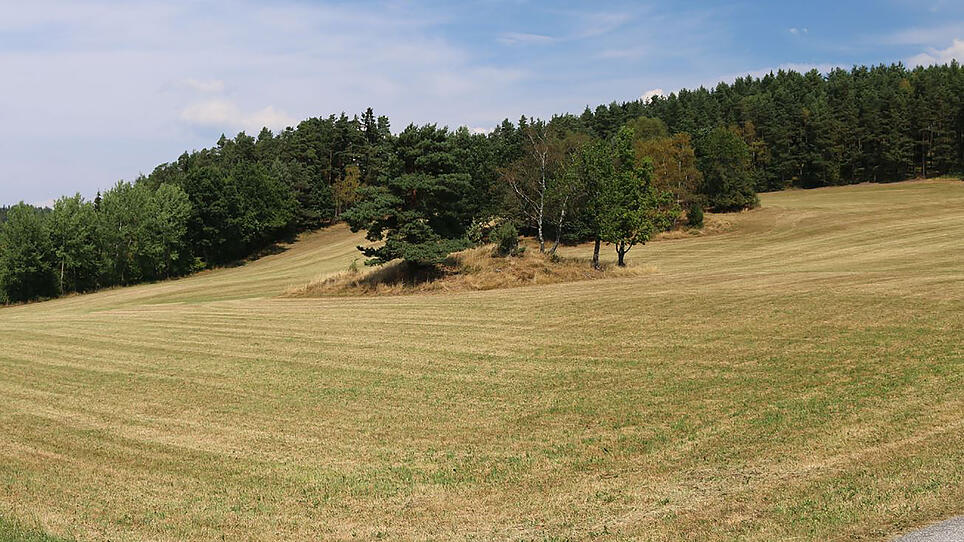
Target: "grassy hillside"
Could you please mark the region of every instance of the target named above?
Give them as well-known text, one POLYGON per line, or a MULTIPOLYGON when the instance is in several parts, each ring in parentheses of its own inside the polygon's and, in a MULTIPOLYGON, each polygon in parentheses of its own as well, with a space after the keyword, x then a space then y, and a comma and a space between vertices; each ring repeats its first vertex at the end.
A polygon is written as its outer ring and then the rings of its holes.
MULTIPOLYGON (((294 299, 276 298, 289 287, 349 266, 361 238, 338 228, 309 236, 285 252, 233 269, 173 281, 0 310, 0 515, 80 540, 278 539, 668 539, 672 540, 879 539, 964 510, 964 193, 964 182, 932 181, 764 194, 762 209, 737 216, 728 234, 653 243, 630 252, 629 261, 658 270, 636 277, 503 290, 399 297, 294 299)), ((566 250, 585 256, 586 246, 566 250)))

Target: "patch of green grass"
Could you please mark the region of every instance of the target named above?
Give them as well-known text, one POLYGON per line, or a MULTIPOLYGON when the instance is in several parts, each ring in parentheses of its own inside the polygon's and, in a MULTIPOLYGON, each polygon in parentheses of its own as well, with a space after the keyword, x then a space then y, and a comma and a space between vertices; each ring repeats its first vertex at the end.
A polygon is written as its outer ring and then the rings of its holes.
POLYGON ((0 516, 0 542, 68 542, 68 539, 52 536, 39 529, 25 527, 19 522, 8 519, 0 516))

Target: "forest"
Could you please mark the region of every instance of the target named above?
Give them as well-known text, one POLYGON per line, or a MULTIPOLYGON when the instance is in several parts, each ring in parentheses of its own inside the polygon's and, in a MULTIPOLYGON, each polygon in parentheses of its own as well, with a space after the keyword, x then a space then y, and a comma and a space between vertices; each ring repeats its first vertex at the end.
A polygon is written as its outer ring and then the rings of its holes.
POLYGON ((21 203, 0 212, 0 302, 14 303, 186 275, 196 271, 241 261, 299 233, 343 220, 381 245, 363 250, 371 265, 400 258, 419 266, 433 266, 450 253, 486 241, 491 230, 507 223, 536 238, 542 251, 553 253, 560 243, 595 241, 597 258, 601 243, 614 247, 621 265, 627 252, 657 232, 686 222, 698 227, 704 209, 723 213, 757 206, 756 192, 959 174, 964 168, 964 71, 956 64, 909 69, 900 64, 806 73, 783 71, 654 98, 599 106, 579 114, 560 114, 546 120, 523 117, 515 122, 506 120, 485 135, 426 123, 392 133, 389 119, 368 109, 362 114, 309 118, 276 134, 264 128, 256 137, 244 133, 220 138, 214 147, 186 153, 131 182, 121 182, 90 200, 78 195, 62 197, 48 210, 21 203))

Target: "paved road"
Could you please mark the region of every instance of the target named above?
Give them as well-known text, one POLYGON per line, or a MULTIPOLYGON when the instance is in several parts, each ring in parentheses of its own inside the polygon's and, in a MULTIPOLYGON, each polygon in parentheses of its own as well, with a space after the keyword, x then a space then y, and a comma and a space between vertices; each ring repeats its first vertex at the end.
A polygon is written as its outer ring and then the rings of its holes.
POLYGON ((958 516, 897 538, 894 542, 964 542, 964 516, 958 516))

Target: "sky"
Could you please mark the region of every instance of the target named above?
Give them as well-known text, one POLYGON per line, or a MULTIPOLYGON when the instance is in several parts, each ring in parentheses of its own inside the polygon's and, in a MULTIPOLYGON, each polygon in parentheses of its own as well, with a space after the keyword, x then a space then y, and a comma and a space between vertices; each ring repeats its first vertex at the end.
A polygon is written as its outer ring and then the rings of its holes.
POLYGON ((901 62, 913 66, 964 59, 964 1, 938 0, 700 2, 663 0, 651 2, 481 0, 461 2, 423 1, 247 1, 207 0, 184 2, 146 0, 0 1, 0 203, 48 204, 59 196, 79 192, 88 197, 122 179, 129 181, 188 150, 213 146, 220 134, 257 133, 263 125, 277 131, 308 117, 360 113, 368 106, 390 117, 395 132, 410 123, 434 123, 486 132, 505 118, 540 117, 704 85, 783 68, 828 70, 836 66, 901 62))

